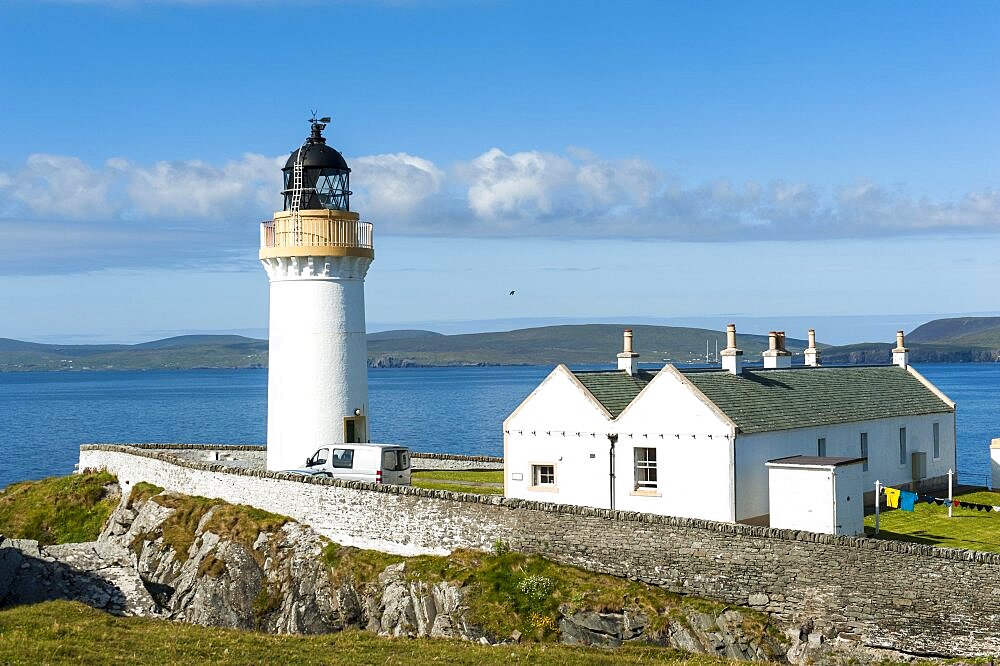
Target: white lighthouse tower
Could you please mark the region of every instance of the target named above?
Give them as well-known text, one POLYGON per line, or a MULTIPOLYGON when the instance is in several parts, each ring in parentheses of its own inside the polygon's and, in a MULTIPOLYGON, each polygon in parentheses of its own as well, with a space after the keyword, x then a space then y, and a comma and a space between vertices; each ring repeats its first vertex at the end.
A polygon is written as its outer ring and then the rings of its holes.
POLYGON ((327 145, 322 133, 330 118, 311 119, 311 133, 302 146, 290 154, 284 169, 284 207, 261 227, 260 258, 270 281, 269 354, 267 432, 267 469, 280 470, 300 467, 319 445, 368 441, 368 401, 364 279, 374 257, 371 223, 360 221, 358 213, 350 211, 349 167, 340 152, 327 145))

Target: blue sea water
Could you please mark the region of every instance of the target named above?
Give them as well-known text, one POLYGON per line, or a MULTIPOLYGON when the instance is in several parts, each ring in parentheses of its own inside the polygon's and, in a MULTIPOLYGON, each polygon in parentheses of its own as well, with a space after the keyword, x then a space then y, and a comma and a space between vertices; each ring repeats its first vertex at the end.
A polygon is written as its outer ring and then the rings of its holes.
MULTIPOLYGON (((76 462, 79 444, 98 442, 161 442, 261 443, 265 442, 266 370, 193 370, 189 371, 153 371, 0 373, 0 489, 15 481, 69 473, 76 462)), ((403 443, 416 450, 481 455, 502 454, 502 421, 552 368, 535 366, 374 369, 369 371, 372 441, 403 443)), ((989 475, 989 439, 1000 434, 996 415, 1000 402, 1000 364, 942 364, 918 366, 918 370, 958 403, 958 468, 962 482, 984 485, 989 475)))

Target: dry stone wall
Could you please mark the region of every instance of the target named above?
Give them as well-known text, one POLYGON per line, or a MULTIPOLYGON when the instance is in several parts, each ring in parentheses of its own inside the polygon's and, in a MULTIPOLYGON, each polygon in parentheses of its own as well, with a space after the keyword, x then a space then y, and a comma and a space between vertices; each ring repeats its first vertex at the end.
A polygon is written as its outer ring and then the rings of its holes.
POLYGON ((272 473, 175 458, 158 451, 100 445, 81 448, 80 468, 104 468, 118 475, 124 491, 140 480, 181 492, 249 504, 297 519, 338 543, 405 554, 446 553, 457 548, 489 549, 499 539, 514 548, 589 569, 648 582, 679 592, 757 608, 785 620, 813 626, 826 635, 911 653, 957 655, 1000 653, 1000 555, 919 545, 535 502, 531 501, 325 479, 296 480, 272 473))

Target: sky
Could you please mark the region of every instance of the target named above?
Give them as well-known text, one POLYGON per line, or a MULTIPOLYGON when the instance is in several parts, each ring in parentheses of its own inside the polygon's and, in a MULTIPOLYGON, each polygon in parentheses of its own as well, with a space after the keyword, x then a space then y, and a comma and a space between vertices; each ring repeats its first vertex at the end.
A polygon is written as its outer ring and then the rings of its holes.
POLYGON ((368 329, 425 328, 451 333, 580 322, 663 323, 721 328, 729 320, 748 333, 783 328, 796 338, 815 325, 820 342, 886 341, 936 316, 1000 314, 1000 52, 1000 2, 672 2, 403 0, 362 2, 239 0, 7 0, 0 5, 0 275, 0 336, 53 343, 135 342, 188 333, 267 334, 267 279, 256 258, 260 222, 280 207, 280 165, 306 138, 311 111, 334 118, 325 134, 352 166, 352 208, 374 224, 376 259, 365 283, 368 329))

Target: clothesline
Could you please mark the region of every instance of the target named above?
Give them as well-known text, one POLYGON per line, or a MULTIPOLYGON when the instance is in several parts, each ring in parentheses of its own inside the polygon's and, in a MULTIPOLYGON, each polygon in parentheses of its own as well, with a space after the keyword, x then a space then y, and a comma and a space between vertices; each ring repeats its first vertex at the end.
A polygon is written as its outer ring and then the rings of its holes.
POLYGON ((914 506, 918 501, 941 506, 947 506, 967 508, 972 510, 1000 512, 1000 506, 983 504, 952 499, 935 497, 931 495, 922 495, 912 492, 889 487, 883 487, 883 493, 886 497, 888 508, 898 508, 904 511, 914 511, 914 506))

